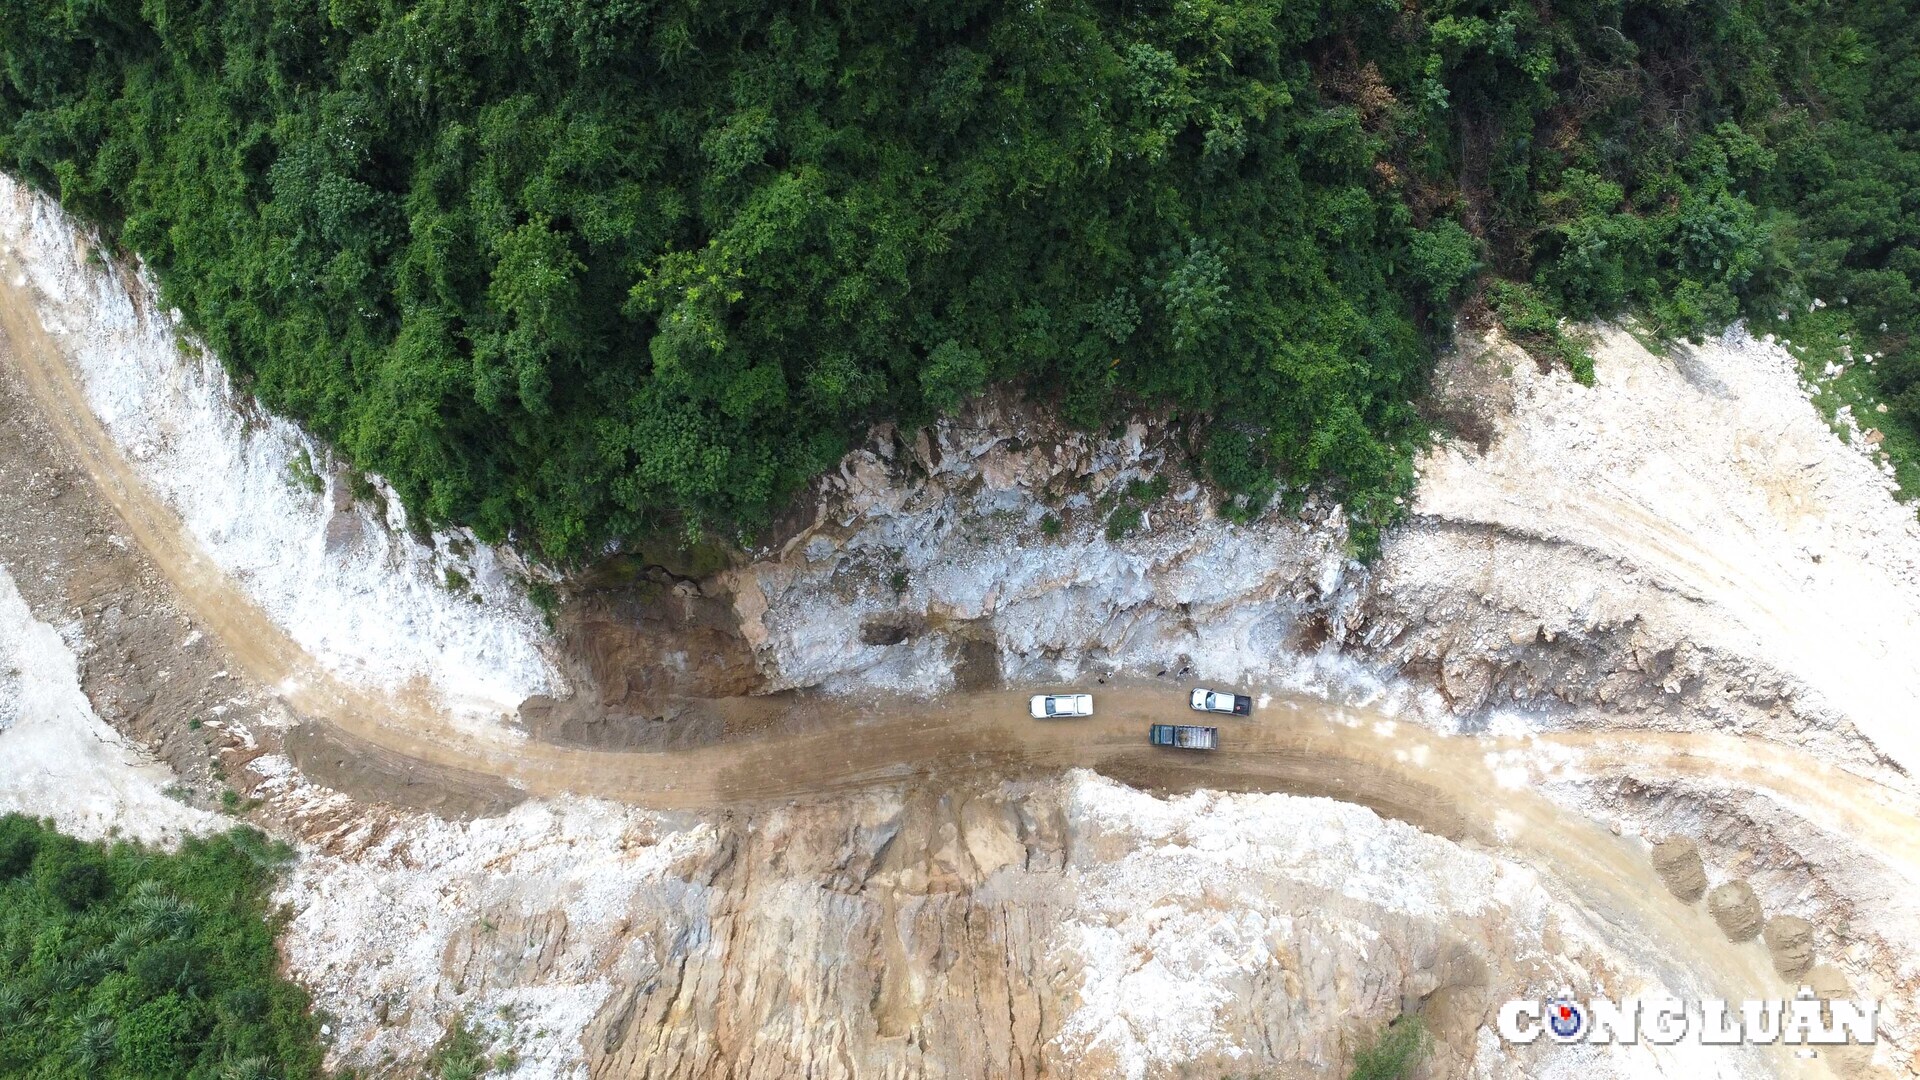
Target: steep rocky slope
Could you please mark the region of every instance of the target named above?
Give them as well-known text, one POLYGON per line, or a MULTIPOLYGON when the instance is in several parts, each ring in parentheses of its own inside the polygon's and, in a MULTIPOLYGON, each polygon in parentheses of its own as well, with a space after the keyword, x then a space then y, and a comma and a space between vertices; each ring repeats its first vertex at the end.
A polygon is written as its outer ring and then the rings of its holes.
MULTIPOLYGON (((1335 1072, 1380 1023, 1409 1010, 1424 1016, 1439 1037, 1435 1075, 1505 1075, 1566 1063, 1558 1047, 1507 1048, 1480 1036, 1496 1003, 1543 985, 1700 994, 1689 970, 1561 900, 1531 869, 1328 799, 1203 793, 1163 800, 1082 771, 1051 782, 882 791, 697 820, 583 801, 529 802, 500 817, 459 824, 417 815, 375 815, 261 757, 263 812, 304 834, 307 853, 288 885, 290 963, 315 986, 341 1060, 374 1063, 418 1056, 457 1015, 518 1056, 517 1075, 610 1077, 785 1076, 1155 1076, 1193 1067, 1306 1077, 1335 1072)), ((1604 1075, 1672 1074, 1689 1068, 1660 1048, 1634 1048, 1586 1064, 1604 1075)), ((1705 1075, 1762 1075, 1774 1067, 1762 1056, 1722 1055, 1705 1075)))
POLYGON ((302 647, 351 681, 390 691, 422 683, 450 710, 490 719, 510 711, 529 694, 562 687, 541 647, 538 619, 512 575, 518 563, 463 531, 419 536, 378 479, 352 474, 295 425, 265 413, 233 385, 216 358, 179 336, 178 315, 161 304, 151 282, 133 268, 108 269, 96 244, 53 203, 7 176, 0 176, 0 267, 16 289, 31 290, 35 320, 67 357, 88 407, 120 448, 139 479, 176 513, 206 556, 302 647))
MULTIPOLYGON (((314 990, 336 1059, 385 1073, 424 1054, 458 1016, 515 1059, 518 1076, 1148 1076, 1180 1064, 1317 1076, 1338 1066, 1380 1021, 1417 1009, 1441 1036, 1439 1067, 1505 1076, 1540 1053, 1504 1049, 1474 1037, 1492 1004, 1543 982, 1692 991, 1689 973, 1623 941, 1553 895, 1531 870, 1343 803, 1276 795, 1152 797, 1082 771, 1052 782, 882 790, 697 820, 582 800, 536 801, 466 823, 371 806, 309 781, 240 726, 218 724, 220 756, 256 804, 251 816, 298 840, 303 855, 286 885, 288 963, 314 990)), ((18 698, 20 718, 0 732, 0 802, 55 815, 73 829, 165 836, 219 826, 158 790, 168 777, 109 732, 78 692, 71 653, 18 602, 0 604, 0 672, 67 684, 56 707, 35 690, 18 698), (92 738, 104 749, 68 756, 92 738)), ((1617 1060, 1622 1075, 1659 1061, 1617 1060)))
MULTIPOLYGON (((202 802, 228 782, 305 855, 287 887, 289 963, 329 1013, 335 1060, 386 1074, 420 1058, 458 1015, 481 1027, 524 1076, 863 1076, 1328 1074, 1391 1015, 1417 1009, 1441 1036, 1434 1075, 1761 1075, 1820 1067, 1782 1056, 1501 1048, 1487 1024, 1492 1003, 1564 985, 1623 992, 1779 993, 1774 963, 1886 1000, 1879 1066, 1911 1071, 1920 923, 1908 740, 1919 540, 1876 464, 1820 424, 1781 353, 1739 336, 1661 357, 1604 330, 1597 387, 1582 388, 1497 342, 1470 342, 1443 367, 1434 403, 1469 438, 1435 447, 1409 518, 1370 567, 1346 558, 1339 509, 1317 499, 1239 527, 1215 518, 1204 488, 1170 464, 1177 431, 1150 419, 1105 439, 1065 431, 1032 406, 995 398, 919 433, 877 429, 780 544, 719 571, 665 564, 584 592, 561 614, 558 656, 505 585, 511 555, 398 531, 294 433, 254 422, 203 355, 182 355, 144 282, 95 264, 53 208, 14 191, 0 208, 11 266, 0 328, 72 367, 105 443, 70 445, 35 413, 53 406, 4 372, 0 549, 23 603, 0 590, 0 681, 17 703, 0 754, 13 767, 113 725, 166 757, 202 802), (1475 765, 1438 822, 1403 799, 1379 805, 1446 836, 1346 803, 1273 794, 1147 794, 1063 765, 1079 729, 1019 740, 963 706, 994 686, 1107 681, 1129 700, 1202 678, 1365 705, 1349 715, 1263 707, 1243 743, 1281 724, 1335 761, 1424 793, 1430 761, 1475 765), (244 643, 189 620, 191 545, 155 559, 94 494, 102 454, 131 464, 249 603, 342 679, 465 707, 448 744, 493 771, 456 774, 404 753, 416 732, 330 725, 330 702, 247 672, 244 643), (773 801, 763 775, 791 767, 773 730, 807 715, 842 723, 847 773, 773 801), (563 789, 568 774, 530 770, 562 745, 639 805, 528 796, 516 783, 563 789), (930 769, 881 721, 902 713, 963 728, 930 769), (1663 896, 1648 842, 1676 837, 1701 860, 1663 896), (723 808, 663 813, 698 769, 723 808), (1738 881, 1721 921, 1761 939, 1728 943, 1702 895, 1738 881), (284 527, 292 569, 246 561, 284 527)), ((161 772, 107 765, 90 774, 103 788, 0 776, 0 796, 93 828, 138 806, 171 813, 161 772)), ((1276 774, 1230 751, 1169 786, 1269 787, 1276 774)), ((209 826, 183 809, 167 828, 209 826)))
MULTIPOLYGON (((769 684, 942 691, 982 667, 1015 681, 1062 682, 1128 672, 1312 690, 1374 705, 1444 731, 1501 733, 1637 729, 1746 736, 1804 755, 1773 783, 1708 752, 1684 774, 1653 778, 1597 756, 1555 769, 1521 759, 1516 768, 1575 806, 1645 836, 1697 836, 1715 882, 1754 877, 1767 910, 1811 919, 1821 951, 1890 1003, 1914 1004, 1920 943, 1919 864, 1910 845, 1874 846, 1851 814, 1812 804, 1790 781, 1838 767, 1907 797, 1920 673, 1899 651, 1920 636, 1920 532, 1866 438, 1847 444, 1817 417, 1785 351, 1735 330, 1720 341, 1654 354, 1621 329, 1600 330, 1596 387, 1543 371, 1499 339, 1469 341, 1442 365, 1435 403, 1478 439, 1449 440, 1424 458, 1417 501, 1371 567, 1342 558, 1339 511, 1316 503, 1239 528, 1218 520, 1190 481, 1144 509, 1140 533, 1113 541, 1105 515, 1130 481, 1163 474, 1173 432, 1142 424, 1109 441, 1061 433, 1034 411, 997 401, 910 439, 882 429, 872 447, 850 457, 810 527, 729 579, 737 615, 769 684)), ((1903 1047, 1912 1034, 1904 1009, 1890 1006, 1886 1027, 1903 1047)))
POLYGON ((1581 721, 1582 708, 1607 712, 1610 724, 1735 731, 1792 743, 1887 776, 1906 773, 1911 733, 1901 717, 1920 701, 1920 674, 1893 659, 1899 643, 1920 635, 1920 529, 1872 460, 1839 442, 1807 405, 1787 354, 1733 332, 1723 341, 1657 358, 1620 329, 1603 332, 1596 388, 1542 372, 1510 345, 1470 342, 1446 362, 1436 394, 1484 395, 1489 367, 1506 406, 1483 418, 1488 447, 1452 440, 1426 456, 1416 504, 1370 568, 1343 558, 1339 512, 1310 497, 1299 514, 1271 513, 1246 528, 1217 519, 1197 483, 1174 479, 1171 494, 1144 507, 1139 534, 1110 540, 1107 511, 1133 482, 1165 474, 1173 431, 1137 424, 1112 441, 1062 432, 1034 410, 998 400, 909 438, 884 428, 829 481, 818 518, 784 545, 729 577, 734 606, 770 686, 943 690, 983 664, 1009 680, 1044 681, 1123 670, 1332 688, 1413 705, 1408 687, 1436 691, 1412 711, 1429 722, 1473 728, 1505 709, 1547 726, 1581 721), (1455 371, 1476 378, 1471 391, 1447 388, 1455 371))

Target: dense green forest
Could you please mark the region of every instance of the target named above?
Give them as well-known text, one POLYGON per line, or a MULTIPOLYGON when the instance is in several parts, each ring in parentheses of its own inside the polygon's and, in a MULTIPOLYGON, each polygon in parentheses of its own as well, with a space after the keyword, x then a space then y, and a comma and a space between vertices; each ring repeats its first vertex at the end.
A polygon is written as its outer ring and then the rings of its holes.
POLYGON ((266 905, 271 872, 290 853, 244 828, 210 839, 190 839, 171 855, 130 843, 82 843, 17 814, 0 815, 0 1075, 11 1077, 152 1080, 290 1080, 322 1076, 317 1026, 303 990, 278 976, 278 958, 266 905))
POLYGON ((1424 371, 1459 302, 1487 307, 1587 377, 1586 358, 1555 321, 1633 309, 1662 336, 1847 297, 1845 332, 1892 355, 1871 373, 1896 425, 1920 420, 1920 356, 1905 338, 1920 316, 1920 19, 1909 0, 1252 0, 834 3, 692 0, 14 0, 0 8, 0 159, 148 259, 191 324, 264 401, 305 421, 362 467, 386 474, 413 510, 565 558, 648 532, 750 532, 876 418, 927 419, 995 381, 1017 381, 1091 427, 1146 405, 1175 409, 1199 463, 1246 509, 1317 483, 1341 493, 1363 545, 1409 484, 1424 371))

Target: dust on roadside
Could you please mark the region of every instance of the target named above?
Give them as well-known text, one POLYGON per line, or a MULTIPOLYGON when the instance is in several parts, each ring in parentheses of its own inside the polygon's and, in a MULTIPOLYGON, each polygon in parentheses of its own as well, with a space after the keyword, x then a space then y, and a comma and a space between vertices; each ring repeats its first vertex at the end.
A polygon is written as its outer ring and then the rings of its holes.
MULTIPOLYGON (((99 502, 83 469, 54 437, 13 368, 0 365, 0 558, 36 617, 59 628, 78 654, 81 686, 101 718, 166 762, 181 778, 195 805, 216 808, 224 771, 220 759, 224 727, 238 724, 257 731, 278 723, 278 703, 230 671, 222 644, 199 631, 172 598, 150 562, 125 535, 113 510, 99 502)), ((13 345, 0 331, 0 349, 13 345)))
MULTIPOLYGON (((264 752, 281 749, 281 734, 299 721, 273 690, 254 684, 217 636, 198 626, 109 505, 102 501, 83 466, 51 430, 13 364, 0 364, 0 563, 13 578, 35 617, 58 628, 77 654, 81 687, 100 718, 166 763, 181 780, 173 794, 200 808, 218 810, 227 789, 244 801, 255 782, 246 764, 264 752)), ((483 814, 515 801, 504 785, 441 775, 425 763, 396 769, 375 758, 354 759, 344 767, 320 770, 325 782, 359 799, 459 816, 483 814)), ((0 350, 11 351, 17 344, 0 328, 0 350)))

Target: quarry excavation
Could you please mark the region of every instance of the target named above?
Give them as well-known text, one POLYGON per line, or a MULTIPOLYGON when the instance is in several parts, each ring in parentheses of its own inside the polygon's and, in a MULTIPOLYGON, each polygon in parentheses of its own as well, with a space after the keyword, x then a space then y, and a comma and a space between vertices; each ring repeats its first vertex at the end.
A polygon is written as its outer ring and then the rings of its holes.
POLYGON ((253 0, 244 4, 26 0, 0 6, 0 1080, 1920 1080, 1920 2, 1343 3, 1336 0, 1064 0, 863 6, 860 1, 253 0))
POLYGON ((1099 438, 1067 429, 1033 403, 993 396, 919 431, 878 426, 767 543, 720 560, 622 551, 568 576, 462 534, 414 530, 392 498, 256 408, 172 323, 147 280, 43 199, 0 183, 0 476, 5 498, 0 802, 80 832, 174 842, 238 817, 291 844, 281 962, 323 1013, 326 1060, 377 1076, 443 1055, 455 1028, 524 1076, 1028 1076, 1319 1075, 1343 1069, 1393 1017, 1417 1017, 1431 1038, 1428 1075, 1900 1076, 1914 1072, 1920 959, 1920 797, 1909 776, 1920 671, 1896 658, 1920 629, 1920 532, 1872 457, 1827 429, 1777 346, 1744 335, 1652 353, 1622 326, 1597 326, 1596 386, 1541 369, 1496 332, 1467 336, 1436 375, 1433 400, 1486 438, 1440 440, 1420 458, 1416 499, 1370 563, 1347 553, 1341 508, 1316 499, 1236 525, 1215 517, 1195 478, 1148 497, 1137 484, 1172 470, 1170 434, 1146 420, 1099 438), (1789 999, 1799 987, 1879 1002, 1877 1043, 1833 1048, 1518 1045, 1493 1034, 1502 1002, 1555 994, 1789 999), (1136 527, 1108 529, 1108 510, 1140 501, 1136 527))

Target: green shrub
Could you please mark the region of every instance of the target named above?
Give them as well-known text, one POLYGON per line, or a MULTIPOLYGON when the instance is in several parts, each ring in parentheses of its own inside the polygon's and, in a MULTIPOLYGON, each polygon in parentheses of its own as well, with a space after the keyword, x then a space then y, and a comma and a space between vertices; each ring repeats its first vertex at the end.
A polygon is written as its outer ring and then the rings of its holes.
POLYGON ((1416 1016, 1401 1016, 1384 1028, 1373 1043, 1356 1053, 1353 1066, 1349 1073, 1349 1080, 1407 1080, 1431 1049, 1431 1038, 1423 1022, 1416 1016))
POLYGON ((111 888, 111 882, 105 864, 87 851, 61 847, 41 853, 37 868, 46 894, 74 910, 83 910, 107 895, 111 888))
POLYGON ((1562 327, 1560 317, 1539 292, 1530 286, 1516 282, 1498 281, 1489 286, 1487 296, 1491 308, 1512 340, 1528 351, 1565 364, 1578 382, 1591 387, 1595 379, 1592 357, 1585 347, 1562 327))
POLYGON ((304 992, 281 977, 267 906, 272 874, 288 853, 255 832, 240 829, 220 837, 186 840, 174 854, 131 843, 80 843, 20 814, 0 816, 0 846, 26 843, 39 850, 31 874, 0 878, 0 1076, 220 1077, 269 1075, 277 1080, 319 1080, 321 1053, 304 992))
POLYGON ((185 1054, 186 1044, 193 1037, 196 1025, 194 1012, 178 994, 166 993, 133 1009, 116 1025, 118 1058, 138 1075, 160 1077, 175 1073, 185 1054))
POLYGON ((950 339, 932 348, 919 375, 922 392, 928 406, 939 412, 952 412, 964 400, 984 387, 988 374, 986 359, 978 350, 963 346, 957 341, 950 339))
POLYGON ((1408 255, 1408 273, 1421 285, 1425 300, 1434 306, 1444 308, 1450 305, 1464 284, 1481 269, 1479 241, 1455 220, 1446 219, 1411 234, 1408 255))
POLYGON ((39 846, 40 828, 29 819, 16 815, 0 816, 0 884, 20 876, 30 869, 39 846))
POLYGON ((151 996, 178 991, 189 992, 198 990, 203 984, 202 970, 205 962, 200 950, 190 941, 163 940, 151 943, 134 954, 128 962, 128 970, 144 993, 151 996))
POLYGON ((1144 510, 1165 495, 1169 489, 1169 483, 1164 476, 1156 476, 1149 479, 1133 478, 1120 490, 1103 497, 1102 502, 1112 505, 1104 532, 1109 542, 1116 542, 1138 530, 1144 522, 1144 510))
MULTIPOLYGON (((1888 0, 1698 6, 1494 0, 1467 7, 1219 0, 1177 6, 970 0, 959 7, 670 0, 639 7, 472 2, 176 5, 29 0, 0 9, 0 161, 146 258, 190 325, 265 404, 302 420, 356 468, 386 475, 417 524, 460 523, 564 559, 647 536, 750 535, 883 418, 919 421, 1002 379, 1016 381, 1092 431, 1143 405, 1179 410, 1234 517, 1315 486, 1345 500, 1362 546, 1397 513, 1438 313, 1485 273, 1489 303, 1521 344, 1591 381, 1591 357, 1557 322, 1636 311, 1661 336, 1701 336, 1733 319, 1852 297, 1857 347, 1896 354, 1920 326, 1920 223, 1911 195, 1920 167, 1920 18, 1888 0)), ((303 456, 291 480, 316 491, 325 481, 303 456)))
POLYGON ((1274 489, 1272 470, 1249 433, 1244 430, 1228 427, 1216 427, 1209 435, 1202 454, 1202 463, 1213 482, 1237 500, 1227 508, 1238 516, 1250 516, 1258 513, 1268 502, 1274 489))
POLYGON ((464 1017, 456 1017, 429 1061, 432 1076, 437 1080, 477 1080, 492 1071, 494 1063, 488 1056, 488 1047, 479 1034, 468 1026, 464 1017))

